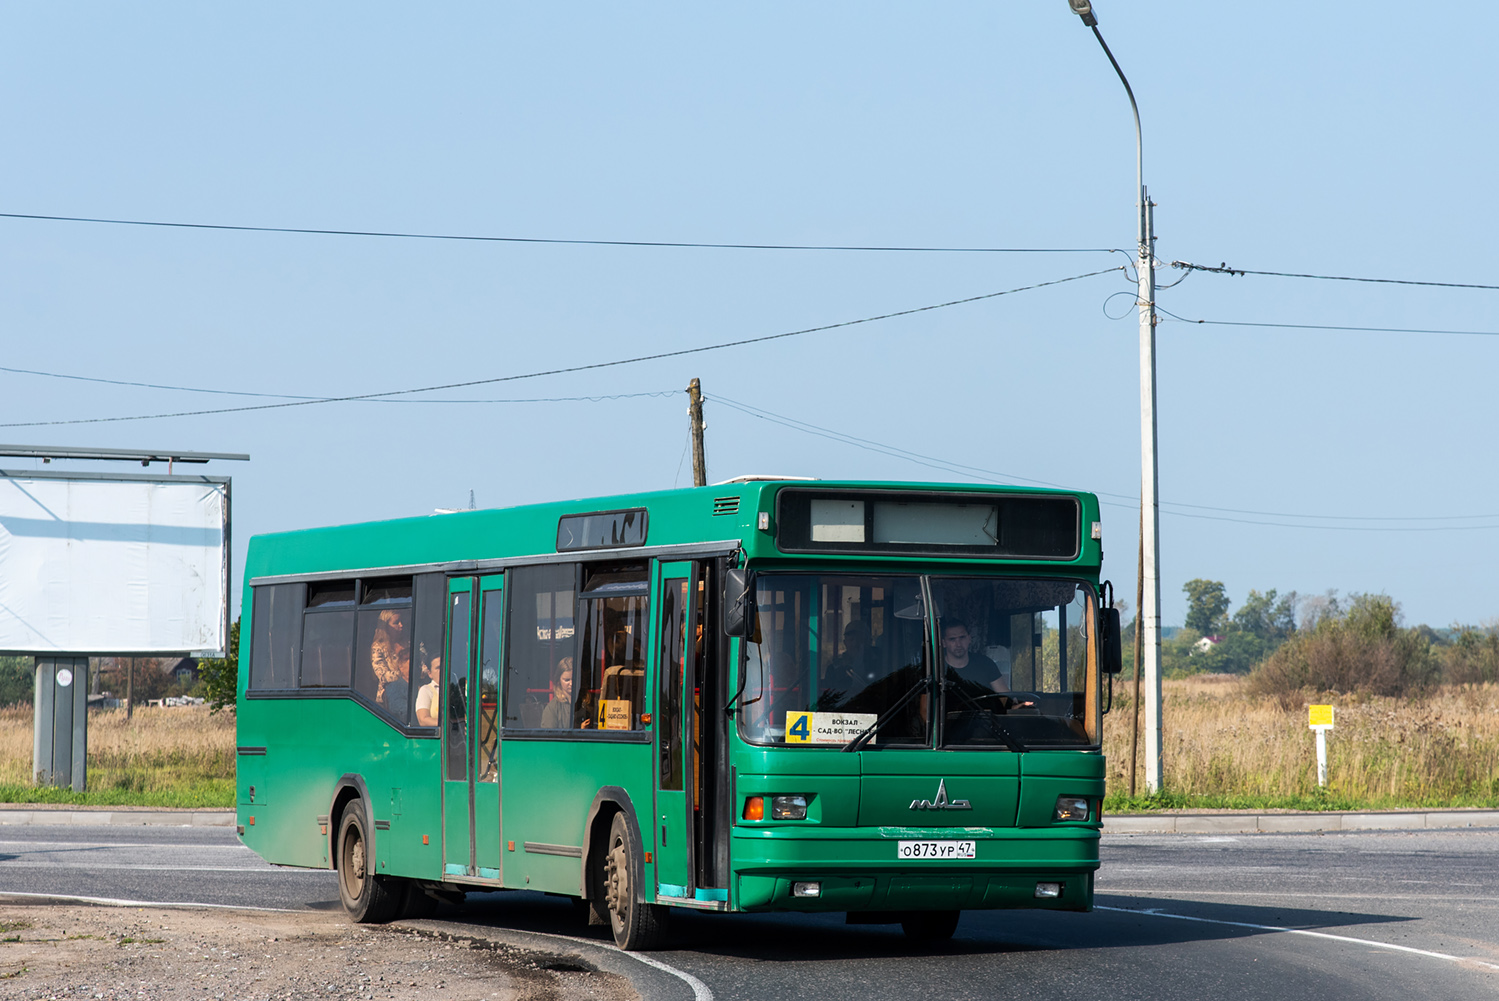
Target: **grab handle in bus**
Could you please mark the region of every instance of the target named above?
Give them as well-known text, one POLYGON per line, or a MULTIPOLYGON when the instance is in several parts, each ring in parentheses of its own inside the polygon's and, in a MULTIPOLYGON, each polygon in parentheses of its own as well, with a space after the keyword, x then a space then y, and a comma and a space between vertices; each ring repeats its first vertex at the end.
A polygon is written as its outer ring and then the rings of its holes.
POLYGON ((755 592, 755 574, 744 567, 725 570, 724 615, 724 631, 727 636, 746 638, 758 643, 759 633, 755 592))

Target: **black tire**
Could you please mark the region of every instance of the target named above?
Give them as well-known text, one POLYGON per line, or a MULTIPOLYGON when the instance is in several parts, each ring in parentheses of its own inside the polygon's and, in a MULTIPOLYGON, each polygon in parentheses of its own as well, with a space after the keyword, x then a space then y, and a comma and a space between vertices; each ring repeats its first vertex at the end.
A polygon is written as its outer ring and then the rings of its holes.
POLYGON ((402 919, 418 919, 432 917, 436 912, 439 900, 427 892, 420 883, 414 880, 403 880, 401 890, 401 904, 398 917, 402 919))
POLYGON ((626 951, 646 950, 658 947, 664 943, 667 931, 668 909, 661 905, 640 902, 640 888, 635 885, 643 854, 631 826, 623 813, 616 813, 612 819, 608 841, 604 849, 602 895, 609 914, 611 928, 616 945, 626 951))
POLYGON ((373 874, 374 860, 360 801, 354 800, 347 805, 340 820, 337 842, 337 859, 341 902, 352 920, 357 923, 387 923, 395 917, 402 904, 401 888, 395 880, 373 874))
POLYGON ((949 940, 955 932, 961 912, 957 910, 947 911, 926 911, 909 913, 901 922, 905 934, 911 941, 919 943, 933 943, 949 940))

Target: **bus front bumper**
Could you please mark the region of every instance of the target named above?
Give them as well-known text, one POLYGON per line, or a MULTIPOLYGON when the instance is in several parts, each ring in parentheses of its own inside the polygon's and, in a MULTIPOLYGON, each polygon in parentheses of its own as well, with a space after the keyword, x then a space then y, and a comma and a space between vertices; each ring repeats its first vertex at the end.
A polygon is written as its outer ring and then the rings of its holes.
POLYGON ((809 826, 774 830, 735 828, 731 852, 737 911, 820 911, 879 912, 1019 908, 1089 911, 1093 902, 1093 874, 1098 867, 1099 830, 1081 825, 1038 829, 943 829, 939 831, 899 828, 820 830, 809 826), (900 859, 897 854, 900 841, 972 839, 975 851, 972 859, 900 859))

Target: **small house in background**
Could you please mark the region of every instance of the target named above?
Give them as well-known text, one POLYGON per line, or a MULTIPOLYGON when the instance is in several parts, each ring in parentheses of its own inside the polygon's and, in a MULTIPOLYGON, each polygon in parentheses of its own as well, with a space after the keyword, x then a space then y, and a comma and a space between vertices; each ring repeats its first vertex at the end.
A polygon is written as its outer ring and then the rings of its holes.
POLYGON ((198 682, 200 673, 197 660, 190 657, 183 657, 167 671, 173 678, 175 682, 185 688, 190 688, 198 682))
POLYGON ((1223 637, 1219 635, 1203 636, 1193 645, 1192 649, 1194 653, 1206 653, 1222 642, 1223 637))

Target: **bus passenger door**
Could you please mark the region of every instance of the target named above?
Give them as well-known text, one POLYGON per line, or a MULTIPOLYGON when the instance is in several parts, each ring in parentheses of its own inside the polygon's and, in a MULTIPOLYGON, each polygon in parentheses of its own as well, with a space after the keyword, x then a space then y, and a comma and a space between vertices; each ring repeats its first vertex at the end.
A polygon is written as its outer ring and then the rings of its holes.
POLYGON ((447 647, 443 668, 444 679, 442 712, 444 721, 443 844, 444 876, 466 876, 474 874, 473 788, 470 765, 471 753, 470 697, 471 689, 474 580, 464 577, 449 580, 447 647))
POLYGON ((474 732, 474 756, 471 769, 474 785, 473 822, 476 875, 485 879, 500 880, 502 857, 500 841, 500 752, 498 718, 498 695, 503 629, 503 577, 496 575, 479 579, 480 607, 478 622, 479 655, 476 659, 473 686, 477 693, 471 725, 474 732))
POLYGON ((501 868, 497 700, 502 628, 502 577, 456 578, 449 582, 449 643, 445 663, 447 704, 444 733, 444 875, 499 881, 501 868))
POLYGON ((692 888, 690 847, 687 840, 689 810, 684 779, 685 769, 690 766, 687 714, 683 712, 686 687, 686 657, 694 563, 659 563, 657 577, 658 598, 653 604, 658 611, 657 678, 655 726, 656 738, 656 779, 654 832, 646 839, 655 843, 657 898, 690 897, 692 888))

